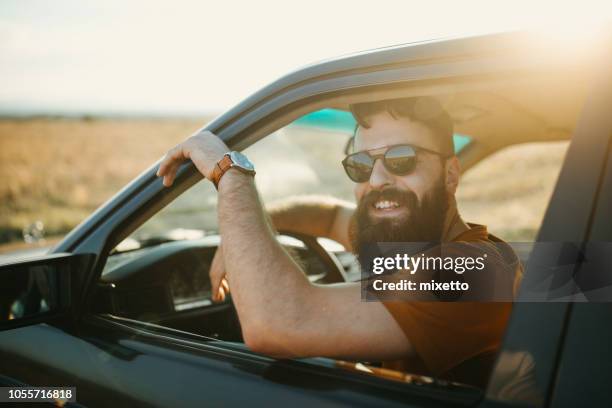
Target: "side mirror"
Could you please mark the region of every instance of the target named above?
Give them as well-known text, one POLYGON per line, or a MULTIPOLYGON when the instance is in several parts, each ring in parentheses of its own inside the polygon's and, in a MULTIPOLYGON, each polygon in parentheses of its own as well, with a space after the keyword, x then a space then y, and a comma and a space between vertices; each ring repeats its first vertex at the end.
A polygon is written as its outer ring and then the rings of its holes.
POLYGON ((70 316, 74 297, 78 294, 81 278, 90 266, 94 256, 90 254, 51 254, 31 260, 26 260, 0 266, 0 330, 48 321, 54 318, 70 316))

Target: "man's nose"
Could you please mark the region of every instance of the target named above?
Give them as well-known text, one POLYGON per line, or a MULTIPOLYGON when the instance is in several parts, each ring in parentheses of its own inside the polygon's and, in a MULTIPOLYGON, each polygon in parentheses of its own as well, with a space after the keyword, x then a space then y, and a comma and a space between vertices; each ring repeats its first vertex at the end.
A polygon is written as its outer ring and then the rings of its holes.
POLYGON ((392 184, 393 176, 388 172, 383 163, 381 159, 377 159, 374 164, 370 177, 369 182, 370 186, 375 189, 380 188, 386 185, 392 184))

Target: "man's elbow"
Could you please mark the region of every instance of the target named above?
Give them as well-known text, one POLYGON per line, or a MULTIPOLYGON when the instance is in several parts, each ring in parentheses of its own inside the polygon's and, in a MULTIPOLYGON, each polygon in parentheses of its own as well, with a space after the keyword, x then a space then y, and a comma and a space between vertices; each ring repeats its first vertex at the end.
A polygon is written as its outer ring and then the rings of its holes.
POLYGON ((242 334, 243 340, 245 344, 250 350, 258 352, 263 349, 265 339, 263 334, 256 327, 251 324, 247 324, 243 321, 241 322, 242 330, 242 334))
POLYGON ((313 352, 308 337, 303 334, 313 330, 306 330, 312 320, 309 311, 309 302, 313 302, 315 298, 311 289, 313 288, 307 280, 302 277, 305 282, 297 281, 291 289, 285 288, 285 293, 292 294, 284 299, 278 299, 274 304, 258 305, 259 307, 252 308, 246 313, 240 314, 240 309, 238 309, 244 342, 250 350, 279 358, 292 358, 307 357, 313 352))
POLYGON ((243 324, 243 337, 245 345, 252 351, 274 357, 283 359, 303 357, 295 348, 296 344, 287 338, 287 332, 279 333, 266 325, 258 324, 243 324))

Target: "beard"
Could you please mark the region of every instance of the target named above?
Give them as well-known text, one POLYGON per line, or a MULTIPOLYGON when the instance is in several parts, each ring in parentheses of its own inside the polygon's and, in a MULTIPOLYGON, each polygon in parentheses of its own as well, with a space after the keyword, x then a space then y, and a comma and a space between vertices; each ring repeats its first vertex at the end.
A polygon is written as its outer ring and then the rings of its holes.
POLYGON ((424 196, 420 203, 414 192, 391 187, 381 190, 372 191, 365 195, 360 201, 351 221, 349 233, 353 250, 359 255, 363 248, 370 247, 378 243, 393 242, 435 243, 441 241, 444 227, 446 213, 448 208, 448 198, 442 176, 434 184, 430 192, 424 196), (371 217, 370 211, 378 200, 396 201, 400 207, 405 209, 405 214, 393 218, 389 217, 371 217))

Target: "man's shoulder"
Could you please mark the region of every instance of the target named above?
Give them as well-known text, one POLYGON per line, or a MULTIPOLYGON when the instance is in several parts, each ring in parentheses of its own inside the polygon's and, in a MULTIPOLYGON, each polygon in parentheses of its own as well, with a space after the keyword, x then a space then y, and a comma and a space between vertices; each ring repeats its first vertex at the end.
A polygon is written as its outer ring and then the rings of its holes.
POLYGON ((505 271, 505 274, 513 275, 513 291, 515 294, 522 279, 523 271, 523 266, 517 254, 510 244, 501 238, 489 232, 486 226, 480 224, 468 223, 469 228, 471 229, 461 234, 453 241, 463 246, 465 252, 477 251, 482 254, 487 254, 489 270, 494 270, 498 272, 505 271))
POLYGON ((514 261, 519 259, 512 248, 507 242, 493 234, 490 233, 485 225, 472 223, 466 223, 470 228, 457 236, 451 241, 453 243, 468 244, 468 246, 479 247, 488 251, 491 250, 498 254, 507 261, 514 261))

